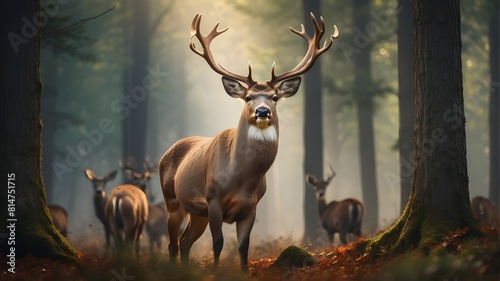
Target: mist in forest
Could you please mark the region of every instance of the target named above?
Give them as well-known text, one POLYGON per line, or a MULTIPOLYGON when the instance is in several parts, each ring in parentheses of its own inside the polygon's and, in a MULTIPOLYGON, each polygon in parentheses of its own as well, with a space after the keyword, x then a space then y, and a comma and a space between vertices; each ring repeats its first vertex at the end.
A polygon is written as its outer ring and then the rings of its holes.
MULTIPOLYGON (((211 69, 204 60, 189 49, 191 21, 196 13, 203 12, 202 31, 205 35, 220 21, 219 31, 229 26, 229 30, 213 40, 212 49, 216 61, 230 71, 246 76, 250 61, 255 81, 265 81, 271 79, 271 68, 274 61, 277 74, 292 69, 306 52, 303 39, 289 31, 290 26, 299 30, 303 22, 300 1, 276 1, 272 3, 261 0, 247 1, 215 1, 209 2, 164 0, 151 2, 147 20, 152 27, 149 45, 149 63, 144 71, 143 84, 123 86, 129 78, 123 70, 133 66, 131 47, 133 40, 133 10, 123 2, 116 2, 115 8, 99 17, 83 22, 81 36, 89 38, 87 44, 82 43, 72 52, 43 48, 41 67, 44 90, 42 101, 44 175, 49 203, 61 205, 68 210, 70 237, 76 240, 94 236, 103 239, 102 225, 94 215, 92 184, 84 175, 84 168, 90 168, 98 177, 118 169, 118 177, 107 184, 107 192, 125 181, 117 162, 125 157, 122 147, 127 142, 122 133, 130 114, 141 103, 148 103, 147 121, 142 124, 146 130, 145 154, 150 161, 156 164, 165 151, 178 140, 187 136, 214 136, 223 129, 237 127, 244 101, 232 98, 225 93, 220 76, 211 69), (269 6, 265 12, 257 13, 251 6, 269 6)), ((332 1, 323 1, 322 14, 326 24, 326 36, 332 33, 334 23, 339 28, 340 36, 321 58, 323 74, 323 157, 324 175, 315 176, 327 178, 331 165, 337 174, 326 191, 326 200, 339 200, 349 197, 362 198, 356 113, 351 91, 353 78, 352 59, 365 33, 369 32, 375 40, 371 57, 373 79, 385 90, 374 97, 375 111, 374 119, 376 164, 379 211, 379 228, 386 228, 401 214, 400 197, 398 141, 398 99, 396 27, 397 1, 375 1, 369 28, 352 26, 351 7, 332 1)), ((257 218, 251 237, 284 237, 301 240, 304 230, 304 188, 313 188, 305 185, 303 128, 304 124, 304 84, 295 96, 278 102, 280 129, 278 156, 267 174, 267 191, 257 207, 257 218)), ((463 9, 462 50, 470 196, 488 195, 488 147, 487 114, 489 87, 486 35, 487 30, 475 9, 463 9)), ((89 0, 81 2, 71 1, 60 7, 59 15, 69 17, 70 23, 95 16, 112 7, 115 2, 89 0)), ((151 178, 150 192, 158 203, 163 200, 158 174, 151 178)), ((234 226, 225 227, 226 233, 235 233, 234 226)), ((129 127, 132 139, 137 127, 129 127)), ((409 166, 413 161, 413 155, 407 155, 409 166)), ((137 160, 141 170, 142 159, 137 160)))

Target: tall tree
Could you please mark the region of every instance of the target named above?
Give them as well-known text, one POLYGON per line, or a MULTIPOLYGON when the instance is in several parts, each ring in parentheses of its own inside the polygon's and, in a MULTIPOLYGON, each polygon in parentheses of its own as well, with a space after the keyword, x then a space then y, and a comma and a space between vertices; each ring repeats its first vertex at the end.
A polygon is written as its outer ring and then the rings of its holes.
POLYGON ((425 252, 429 252, 431 246, 439 241, 449 232, 461 228, 468 228, 469 234, 480 234, 470 207, 467 168, 463 90, 462 86, 460 8, 459 0, 432 1, 428 0, 415 0, 415 14, 415 47, 414 52, 415 74, 415 150, 412 187, 408 203, 399 220, 390 228, 376 237, 364 242, 373 255, 383 248, 389 251, 404 251, 415 245, 425 252))
POLYGON ((50 218, 46 204, 46 198, 41 170, 41 130, 40 107, 41 87, 39 67, 40 51, 40 22, 36 22, 40 13, 40 1, 18 1, 2 5, 1 12, 2 23, 0 27, 0 51, 2 64, 0 68, 0 91, 3 101, 0 106, 2 145, 0 149, 0 155, 3 160, 0 166, 4 181, 8 188, 2 188, 2 200, 6 200, 10 206, 0 211, 2 221, 15 227, 8 229, 15 233, 15 245, 1 242, 1 251, 6 254, 14 253, 17 258, 29 253, 39 257, 49 257, 75 260, 76 252, 56 230, 50 218), (14 218, 18 221, 7 221, 14 218))
POLYGON ((47 70, 43 78, 44 85, 42 102, 41 107, 43 118, 44 129, 43 140, 43 162, 42 169, 45 187, 48 200, 53 203, 55 191, 53 180, 54 171, 51 164, 55 161, 56 150, 55 146, 56 136, 59 118, 57 112, 57 101, 59 92, 57 87, 59 59, 54 53, 47 53, 42 60, 47 70))
POLYGON ((353 24, 359 31, 355 34, 354 41, 363 40, 362 47, 354 58, 354 81, 353 94, 356 100, 358 124, 359 144, 361 180, 363 195, 363 200, 366 207, 366 215, 363 223, 369 232, 375 232, 378 225, 378 198, 376 174, 374 132, 373 121, 374 105, 373 96, 374 84, 371 72, 371 51, 373 46, 368 34, 362 35, 364 28, 368 26, 368 22, 370 17, 370 0, 355 0, 353 3, 353 24), (364 35, 365 39, 361 39, 364 35))
POLYGON ((125 6, 130 8, 125 10, 132 11, 132 25, 130 28, 126 22, 124 28, 124 32, 126 45, 130 45, 131 65, 125 67, 123 78, 124 92, 124 97, 125 101, 131 101, 130 103, 126 102, 128 106, 128 115, 125 115, 123 121, 123 158, 131 156, 141 163, 146 157, 148 150, 146 146, 147 142, 149 96, 151 90, 159 83, 158 80, 163 74, 150 66, 150 46, 155 32, 164 17, 170 10, 175 1, 173 0, 168 3, 166 7, 154 17, 151 12, 151 0, 141 1, 129 1, 125 0, 125 6), (128 33, 131 30, 132 33, 131 38, 128 33))
MULTIPOLYGON (((304 89, 305 96, 304 131, 304 172, 316 175, 323 176, 323 133, 322 110, 322 77, 320 60, 318 60, 312 68, 305 74, 304 89)), ((304 236, 304 241, 316 239, 323 234, 317 212, 315 192, 304 180, 304 225, 305 229, 304 236)), ((318 17, 321 15, 320 0, 302 0, 303 10, 303 17, 306 30, 309 34, 312 34, 313 28, 310 18, 310 12, 312 12, 318 17)))
POLYGON ((489 50, 490 76, 490 92, 489 115, 489 129, 490 165, 489 198, 498 206, 500 206, 500 8, 499 1, 495 0, 492 4, 491 14, 489 24, 489 32, 488 36, 490 45, 489 50))
MULTIPOLYGON (((123 158, 131 156, 138 161, 142 162, 145 158, 147 123, 148 102, 149 90, 144 86, 143 81, 147 75, 147 68, 149 61, 151 34, 150 20, 150 0, 144 1, 132 1, 127 4, 132 12, 132 35, 130 39, 131 51, 131 65, 125 69, 126 73, 124 76, 126 88, 124 90, 125 99, 133 99, 129 110, 129 114, 123 121, 123 158)), ((126 33, 129 30, 125 29, 126 33)), ((128 37, 130 35, 124 34, 128 37)))
POLYGON ((413 71, 414 67, 413 60, 413 48, 414 44, 413 29, 413 1, 403 0, 398 0, 399 7, 397 35, 398 53, 398 71, 399 93, 399 140, 398 144, 400 164, 400 181, 401 195, 400 210, 403 211, 407 203, 411 188, 411 183, 413 170, 412 159, 414 143, 413 138, 414 112, 414 80, 413 71))

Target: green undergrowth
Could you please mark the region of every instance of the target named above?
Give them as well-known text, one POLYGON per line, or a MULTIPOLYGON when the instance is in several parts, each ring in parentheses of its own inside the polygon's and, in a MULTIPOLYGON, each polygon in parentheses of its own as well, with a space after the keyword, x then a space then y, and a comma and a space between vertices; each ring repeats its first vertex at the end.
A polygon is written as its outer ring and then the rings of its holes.
POLYGON ((485 238, 479 239, 471 239, 460 241, 459 234, 447 238, 441 243, 433 247, 429 255, 427 255, 419 250, 414 250, 394 259, 385 265, 381 271, 380 275, 375 278, 378 280, 405 280, 409 281, 416 280, 446 280, 451 281, 474 280, 500 280, 500 238, 497 231, 494 231, 485 238))

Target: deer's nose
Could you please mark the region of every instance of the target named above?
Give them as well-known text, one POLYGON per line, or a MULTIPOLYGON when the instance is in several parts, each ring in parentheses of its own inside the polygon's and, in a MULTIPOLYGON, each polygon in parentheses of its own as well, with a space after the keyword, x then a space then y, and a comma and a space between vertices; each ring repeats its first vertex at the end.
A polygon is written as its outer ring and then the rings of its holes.
POLYGON ((271 112, 269 108, 264 106, 260 106, 262 107, 258 107, 255 112, 255 117, 258 118, 270 118, 271 114, 271 112))

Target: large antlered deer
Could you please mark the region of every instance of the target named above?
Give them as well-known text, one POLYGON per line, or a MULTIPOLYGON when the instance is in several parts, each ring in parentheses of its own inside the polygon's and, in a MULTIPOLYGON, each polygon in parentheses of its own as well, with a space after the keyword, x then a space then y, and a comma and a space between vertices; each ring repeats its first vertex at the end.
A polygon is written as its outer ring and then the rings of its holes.
POLYGON ((306 181, 315 187, 316 192, 318 209, 323 228, 327 231, 327 234, 331 244, 333 244, 334 233, 339 233, 340 240, 343 244, 347 244, 347 240, 346 236, 351 233, 361 237, 361 229, 362 219, 364 212, 364 205, 357 199, 353 198, 349 198, 339 201, 332 201, 326 205, 325 196, 324 198, 326 188, 337 173, 330 167, 331 171, 331 175, 325 180, 321 181, 316 179, 314 175, 310 174, 306 174, 306 181))
POLYGON ((276 104, 279 99, 293 96, 298 90, 301 80, 299 76, 309 70, 320 55, 329 49, 334 39, 338 37, 338 31, 335 25, 333 36, 320 47, 320 41, 325 31, 325 24, 321 17, 321 28, 311 12, 311 17, 314 27, 314 34, 312 38, 308 36, 303 26, 300 32, 291 28, 291 31, 305 39, 308 45, 307 53, 300 63, 291 70, 276 76, 273 68, 270 82, 258 83, 252 79, 250 65, 248 77, 229 72, 215 61, 210 49, 210 44, 213 39, 228 29, 217 31, 218 24, 204 37, 200 32, 201 14, 197 14, 192 21, 190 47, 193 52, 204 58, 211 68, 222 76, 222 85, 229 96, 242 99, 245 105, 236 129, 225 129, 212 138, 194 136, 179 140, 165 153, 159 163, 160 180, 168 212, 169 251, 171 260, 175 261, 179 248, 177 233, 185 215, 189 216, 188 223, 180 238, 180 247, 181 257, 184 262, 188 261, 191 246, 202 234, 209 223, 213 241, 214 267, 218 265, 223 243, 222 224, 236 222, 239 255, 242 270, 248 270, 248 261, 249 237, 255 220, 257 204, 266 191, 266 173, 275 159, 278 148, 279 127, 276 104), (195 36, 204 50, 198 50, 193 41, 195 36))
POLYGON ((85 174, 87 178, 91 181, 95 192, 93 197, 95 214, 102 223, 104 227, 106 246, 105 252, 107 253, 109 246, 109 242, 111 233, 110 231, 109 224, 105 216, 104 209, 106 202, 108 198, 105 191, 105 186, 107 182, 113 180, 116 176, 117 172, 116 170, 111 172, 104 177, 96 176, 94 172, 89 169, 85 169, 85 174))

